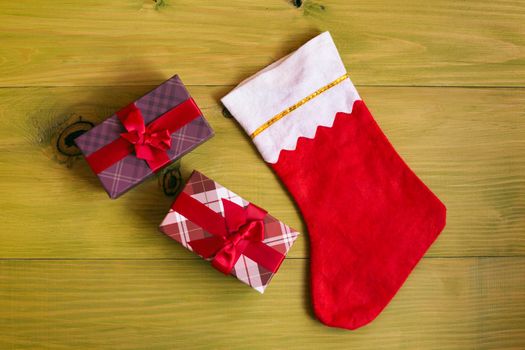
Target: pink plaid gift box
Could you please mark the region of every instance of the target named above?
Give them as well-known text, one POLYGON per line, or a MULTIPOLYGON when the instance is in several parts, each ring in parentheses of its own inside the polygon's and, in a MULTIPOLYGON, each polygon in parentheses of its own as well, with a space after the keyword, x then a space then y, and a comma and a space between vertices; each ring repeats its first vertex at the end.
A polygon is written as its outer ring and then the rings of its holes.
POLYGON ((198 254, 207 260, 211 261, 213 266, 225 273, 229 273, 261 293, 264 291, 297 237, 299 233, 267 213, 262 209, 254 205, 195 170, 189 179, 182 192, 174 202, 169 212, 160 225, 160 231, 182 244, 186 248, 198 254), (208 243, 216 243, 215 248, 207 249, 208 243), (232 219, 232 213, 245 219, 232 219), (216 231, 222 231, 224 236, 218 236, 216 231), (224 261, 229 264, 229 268, 224 268, 224 261), (192 212, 193 208, 199 209, 192 212))

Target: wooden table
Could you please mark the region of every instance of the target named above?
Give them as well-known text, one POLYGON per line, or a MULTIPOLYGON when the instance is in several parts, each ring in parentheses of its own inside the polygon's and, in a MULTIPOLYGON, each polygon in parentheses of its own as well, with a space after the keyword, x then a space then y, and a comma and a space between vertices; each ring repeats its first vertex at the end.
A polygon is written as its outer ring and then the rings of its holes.
POLYGON ((525 343, 525 1, 371 1, 327 0, 305 1, 298 7, 286 0, 249 1, 245 0, 57 0, 0 0, 0 349, 479 349, 524 349, 525 343), (224 113, 219 101, 234 85, 326 29, 331 31, 355 84, 398 152, 448 206, 448 226, 383 314, 370 325, 354 332, 325 327, 313 318, 308 291, 308 237, 299 214, 281 184, 260 158, 240 127, 224 113), (178 168, 184 179, 195 167, 304 232, 265 294, 259 295, 234 279, 226 278, 156 230, 168 208, 178 185, 178 168), (110 201, 72 144, 73 137, 174 74, 179 73, 215 130, 216 136, 170 169, 115 201, 110 201))

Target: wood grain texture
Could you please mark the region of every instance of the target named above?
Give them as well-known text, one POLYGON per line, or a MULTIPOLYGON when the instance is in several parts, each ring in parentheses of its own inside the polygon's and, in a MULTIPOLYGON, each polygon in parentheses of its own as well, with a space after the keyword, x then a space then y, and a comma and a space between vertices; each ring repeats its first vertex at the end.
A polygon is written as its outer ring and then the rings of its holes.
POLYGON ((307 300, 306 260, 287 260, 264 295, 260 295, 234 279, 225 277, 200 261, 0 261, 0 326, 4 331, 0 333, 0 349, 41 349, 211 349, 498 349, 520 349, 525 347, 525 305, 522 298, 525 291, 525 258, 472 258, 468 259, 424 259, 383 314, 369 326, 353 332, 325 327, 313 319, 307 300))
POLYGON ((44 86, 156 84, 158 79, 152 70, 164 76, 178 71, 189 84, 214 85, 234 84, 282 56, 323 30, 330 30, 335 38, 355 83, 381 85, 476 85, 525 86, 525 70, 519 68, 525 64, 525 9, 523 1, 464 1, 440 0, 429 2, 424 0, 396 1, 379 1, 305 0, 301 8, 295 8, 289 0, 248 1, 244 0, 164 0, 161 7, 150 0, 122 0, 46 1, 0 1, 0 86, 44 86))
POLYGON ((0 1, 0 349, 478 349, 525 349, 525 340, 525 35, 525 1, 424 0, 390 1, 305 0, 298 9, 288 0, 116 0, 0 1), (234 85, 326 29, 332 33, 354 83, 397 151, 448 207, 448 226, 383 314, 368 327, 352 332, 325 327, 313 318, 308 295, 308 236, 296 207, 235 121, 225 117, 219 101, 234 85), (82 159, 73 155, 72 136, 150 90, 174 73, 180 74, 217 133, 214 138, 185 157, 179 165, 183 178, 196 168, 304 232, 263 297, 232 278, 226 278, 155 229, 174 198, 162 193, 174 178, 159 175, 115 201, 110 201, 82 159))
MULTIPOLYGON (((6 215, 0 231, 0 257, 79 258, 153 258, 194 257, 182 248, 156 231, 173 198, 164 196, 157 180, 152 179, 115 201, 110 201, 83 159, 65 161, 57 153, 52 135, 60 131, 60 122, 74 112, 88 120, 97 121, 147 91, 149 87, 115 88, 46 88, 0 89, 0 195, 3 199, 0 208, 6 215)), ((377 88, 361 88, 361 93, 389 138, 408 163, 448 206, 448 225, 442 236, 429 252, 430 256, 522 255, 525 251, 525 142, 525 129, 524 90, 508 89, 377 88)), ((290 198, 270 169, 262 162, 245 134, 232 119, 225 118, 217 101, 230 87, 189 87, 216 132, 217 136, 182 159, 183 176, 188 176, 193 169, 197 169, 268 210, 288 224, 304 232, 305 228, 290 198)), ((289 254, 293 257, 307 257, 307 239, 303 236, 289 254)))

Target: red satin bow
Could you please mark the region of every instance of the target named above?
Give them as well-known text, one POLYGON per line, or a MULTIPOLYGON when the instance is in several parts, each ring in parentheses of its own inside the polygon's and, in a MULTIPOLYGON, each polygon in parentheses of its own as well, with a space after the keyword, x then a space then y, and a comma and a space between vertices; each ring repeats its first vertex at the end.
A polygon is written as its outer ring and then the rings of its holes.
POLYGON ((137 108, 135 104, 131 104, 116 113, 127 132, 121 134, 121 137, 134 145, 135 154, 137 158, 145 160, 151 169, 157 169, 169 162, 169 158, 166 152, 171 146, 171 137, 169 131, 165 129, 156 128, 156 124, 152 123, 146 126, 141 111, 137 108))
POLYGON ((215 236, 205 239, 190 242, 189 244, 193 249, 205 258, 209 258, 213 256, 212 265, 220 271, 226 274, 230 273, 242 253, 251 242, 261 242, 264 238, 264 225, 263 220, 267 213, 266 211, 250 203, 246 209, 243 208, 228 200, 222 199, 224 207, 226 230, 215 236))
POLYGON ((212 264, 215 268, 224 273, 229 274, 242 254, 258 263, 270 271, 276 272, 283 259, 284 255, 263 243, 264 237, 264 217, 268 214, 265 210, 251 204, 244 208, 226 199, 222 199, 224 210, 224 218, 187 194, 183 191, 174 203, 172 208, 188 219, 199 225, 213 236, 192 241, 188 243, 195 252, 207 259, 213 257, 212 264))
POLYGON ((115 113, 127 131, 128 132, 122 133, 120 137, 87 156, 86 160, 95 173, 98 174, 130 154, 134 152, 137 158, 145 160, 152 171, 156 171, 170 162, 167 152, 171 146, 171 134, 175 132, 202 114, 192 98, 188 99, 165 113, 146 125, 143 117, 139 108, 133 103, 115 113))

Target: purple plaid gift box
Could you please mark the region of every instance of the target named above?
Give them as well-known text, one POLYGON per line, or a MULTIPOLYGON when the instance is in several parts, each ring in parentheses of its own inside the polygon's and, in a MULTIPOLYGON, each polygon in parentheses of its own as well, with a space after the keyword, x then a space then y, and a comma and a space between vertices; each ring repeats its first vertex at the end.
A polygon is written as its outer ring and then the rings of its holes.
MULTIPOLYGON (((104 188, 112 199, 117 198, 155 173, 144 159, 140 159, 132 152, 98 173, 90 162, 90 165, 96 173, 104 188)), ((176 75, 137 100, 132 104, 137 108, 143 119, 143 123, 147 125, 154 121, 160 116, 187 102, 191 97, 179 77, 176 75)), ((213 131, 196 106, 199 115, 166 137, 171 138, 171 145, 165 151, 170 161, 175 161, 213 136, 213 131)), ((103 122, 84 134, 76 138, 75 142, 86 158, 98 151, 109 144, 115 142, 121 135, 127 131, 116 112, 103 122)))

